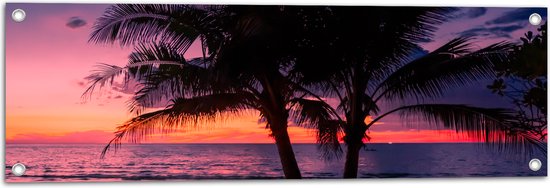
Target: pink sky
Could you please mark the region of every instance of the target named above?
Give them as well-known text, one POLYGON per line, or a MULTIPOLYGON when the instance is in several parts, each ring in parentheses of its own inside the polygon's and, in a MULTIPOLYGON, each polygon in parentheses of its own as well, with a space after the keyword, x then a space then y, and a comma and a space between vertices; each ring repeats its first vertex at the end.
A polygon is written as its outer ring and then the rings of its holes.
MULTIPOLYGON (((93 21, 102 14, 107 5, 65 5, 51 4, 43 6, 24 4, 7 4, 6 11, 6 137, 8 143, 106 143, 111 139, 116 127, 133 116, 127 112, 125 102, 129 95, 114 91, 105 91, 103 95, 95 95, 92 101, 83 104, 80 97, 84 90, 84 79, 98 62, 119 65, 126 64, 130 49, 113 46, 92 44, 87 42, 93 21), (22 8, 28 13, 25 22, 17 23, 12 21, 9 14, 16 8, 22 8), (73 28, 65 26, 69 19, 76 16, 87 22, 84 26, 73 28)), ((182 131, 174 134, 154 136, 149 142, 240 143, 248 142, 263 143, 273 142, 263 124, 257 124, 258 114, 253 113, 227 122, 216 123, 209 128, 182 131)), ((371 131, 372 142, 443 142, 472 141, 468 138, 453 136, 449 131, 413 130, 401 127, 399 120, 389 119, 371 131)), ((434 40, 446 41, 455 36, 459 29, 476 27, 509 11, 504 9, 488 9, 486 14, 478 18, 451 22, 443 25, 434 40)), ((292 141, 298 143, 310 143, 315 142, 312 130, 295 127, 289 127, 292 141)), ((442 42, 429 42, 422 46, 430 51, 442 42)), ((525 28, 511 33, 512 37, 516 39, 524 33, 525 28)), ((186 57, 198 56, 201 52, 192 49, 186 57)), ((502 38, 493 38, 483 42, 493 42, 502 40, 502 38)), ((530 26, 525 29, 534 29, 530 26)))

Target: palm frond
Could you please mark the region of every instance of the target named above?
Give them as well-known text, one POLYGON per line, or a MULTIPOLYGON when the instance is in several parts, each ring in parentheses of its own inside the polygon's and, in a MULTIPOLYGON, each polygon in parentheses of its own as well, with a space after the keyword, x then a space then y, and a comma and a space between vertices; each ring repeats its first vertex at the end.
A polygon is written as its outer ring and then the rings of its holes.
POLYGON ((165 109, 143 114, 133 118, 117 128, 115 136, 103 150, 102 158, 113 144, 116 149, 125 139, 130 142, 136 143, 151 136, 156 133, 161 133, 166 134, 185 127, 197 127, 199 123, 206 123, 214 121, 223 114, 231 114, 236 115, 241 114, 243 110, 256 108, 252 104, 255 99, 246 94, 228 93, 215 94, 200 96, 189 98, 178 98, 171 100, 171 104, 166 107, 165 109))
MULTIPOLYGON (((183 66, 185 65, 178 62, 166 61, 146 61, 142 62, 130 64, 123 67, 103 63, 99 63, 96 70, 92 71, 92 74, 84 78, 88 81, 88 87, 82 95, 83 100, 88 100, 98 85, 100 89, 108 85, 112 85, 116 77, 123 75, 127 75, 129 69, 134 68, 145 66, 173 65, 179 66, 183 66)), ((127 83, 127 80, 125 80, 124 83, 127 83)), ((128 75, 124 78, 127 79, 128 75)))
MULTIPOLYGON (((141 43, 136 46, 132 52, 129 57, 129 64, 138 64, 143 62, 160 61, 180 62, 180 64, 186 64, 187 61, 182 54, 176 51, 173 47, 168 44, 161 42, 159 43, 153 42, 151 43, 141 43)), ((131 69, 129 73, 132 73, 135 78, 139 79, 139 75, 145 75, 153 70, 152 64, 151 66, 143 66, 131 69)), ((164 66, 160 66, 159 69, 177 68, 181 68, 178 66, 172 66, 166 65, 164 66)))
POLYGON ((472 47, 469 38, 457 38, 452 40, 438 49, 401 67, 389 76, 383 82, 379 84, 374 94, 378 94, 375 100, 376 101, 383 97, 388 100, 401 99, 409 97, 413 97, 417 99, 439 97, 443 95, 446 90, 459 86, 463 86, 484 79, 492 78, 494 74, 493 68, 495 64, 508 60, 509 50, 514 46, 506 42, 502 42, 494 44, 476 51, 472 51, 472 47))
MULTIPOLYGON (((417 42, 425 41, 426 39, 430 39, 434 34, 434 32, 438 29, 437 26, 454 17, 450 13, 457 11, 457 8, 443 7, 394 7, 391 12, 387 12, 380 17, 386 17, 388 16, 392 18, 386 22, 389 24, 394 23, 401 23, 399 24, 394 24, 398 27, 402 27, 400 35, 405 38, 416 43, 417 42), (398 16, 396 13, 402 14, 402 16, 398 16)), ((385 6, 382 10, 387 9, 385 6)))
MULTIPOLYGON (((120 67, 115 65, 101 64, 97 65, 98 69, 94 71, 91 75, 85 78, 90 82, 90 85, 84 93, 83 98, 90 96, 96 86, 104 87, 108 83, 112 84, 116 76, 124 75, 124 84, 126 84, 129 79, 133 79, 145 82, 149 81, 154 77, 153 74, 166 74, 166 72, 178 72, 184 70, 183 66, 195 66, 191 63, 198 60, 193 60, 189 62, 179 53, 168 44, 162 43, 154 43, 143 43, 136 46, 133 53, 129 57, 129 63, 124 67, 120 67)), ((186 71, 193 68, 185 68, 186 71)))
POLYGON ((368 25, 374 30, 370 33, 376 33, 375 36, 364 36, 369 40, 365 46, 366 52, 366 61, 364 69, 368 72, 369 76, 374 82, 369 83, 370 87, 376 87, 372 83, 377 83, 385 78, 396 68, 404 62, 412 61, 411 57, 421 48, 417 43, 428 41, 432 39, 437 29, 437 26, 452 18, 451 13, 457 10, 456 8, 418 7, 394 7, 390 8, 384 7, 371 14, 368 25))
POLYGON ((89 41, 97 43, 105 43, 112 44, 116 42, 123 46, 149 42, 162 41, 170 43, 183 54, 200 35, 209 35, 209 39, 208 44, 219 44, 221 33, 215 31, 219 30, 214 22, 216 21, 208 11, 195 6, 168 4, 161 5, 157 4, 118 4, 108 8, 100 18, 95 22, 89 41))
POLYGON ((139 114, 146 108, 158 105, 160 101, 181 96, 192 96, 203 95, 214 92, 225 92, 230 90, 228 85, 220 82, 223 80, 218 78, 210 59, 198 58, 187 60, 179 53, 168 45, 161 43, 160 44, 152 43, 153 44, 141 45, 137 47, 130 57, 129 65, 139 64, 143 62, 179 62, 179 65, 165 64, 141 66, 129 69, 129 76, 133 79, 140 80, 141 88, 128 103, 129 111, 139 114))
POLYGON ((342 127, 345 126, 345 122, 338 120, 327 120, 318 123, 316 128, 317 132, 317 142, 319 150, 323 153, 323 159, 330 160, 333 158, 340 159, 343 153, 343 151, 340 144, 339 139, 343 133, 342 127))
POLYGON ((368 126, 369 127, 388 114, 399 113, 402 119, 407 120, 415 119, 419 124, 428 124, 429 128, 442 129, 453 129, 458 134, 466 135, 477 140, 492 144, 499 149, 513 152, 520 151, 530 154, 536 148, 546 150, 541 141, 534 138, 534 135, 528 133, 528 130, 520 128, 512 110, 499 108, 487 108, 473 107, 465 105, 451 104, 419 104, 417 105, 403 106, 387 112, 373 120, 368 126))
POLYGON ((212 85, 208 85, 210 75, 210 71, 201 67, 193 66, 190 65, 183 68, 153 73, 147 76, 144 81, 140 82, 141 87, 128 102, 129 111, 139 114, 144 110, 158 105, 158 103, 164 100, 180 96, 189 96, 204 95, 213 92, 212 85))
POLYGON ((97 86, 101 88, 108 84, 112 85, 113 83, 115 78, 120 75, 125 71, 123 67, 119 67, 119 66, 101 63, 97 65, 96 66, 97 69, 93 71, 93 73, 86 77, 84 78, 90 83, 88 87, 82 95, 81 97, 85 100, 91 98, 91 95, 97 86))
POLYGON ((290 116, 296 123, 299 126, 315 130, 316 131, 317 141, 325 159, 330 159, 333 157, 339 158, 342 153, 338 137, 342 132, 342 126, 344 126, 344 122, 334 118, 337 117, 332 108, 326 102, 318 100, 313 100, 302 98, 295 98, 290 101, 290 103, 293 107, 291 110, 290 116))
POLYGON ((435 32, 438 28, 436 27, 452 18, 451 13, 459 9, 453 8, 425 7, 421 8, 417 7, 396 7, 388 9, 385 7, 381 9, 378 16, 381 24, 379 27, 380 36, 372 39, 376 41, 372 47, 372 54, 377 54, 369 61, 381 67, 391 66, 395 63, 401 62, 407 60, 413 50, 418 48, 416 44, 433 38, 435 32))
POLYGON ((320 122, 332 119, 333 115, 334 115, 331 110, 331 107, 323 101, 306 99, 304 98, 295 98, 290 101, 290 105, 293 105, 291 116, 298 125, 306 127, 310 126, 314 126, 320 122))
MULTIPOLYGON (((161 110, 140 115, 140 116, 133 118, 117 128, 117 130, 115 133, 115 137, 109 141, 109 142, 103 149, 101 154, 101 158, 104 158, 107 152, 110 150, 111 146, 114 146, 115 152, 119 148, 127 135, 133 133, 135 134, 139 132, 142 134, 144 134, 149 131, 149 132, 153 130, 151 128, 147 130, 142 128, 147 123, 156 123, 162 120, 165 114, 169 114, 170 109, 166 108, 168 109, 161 110), (138 131, 141 127, 141 131, 138 131)), ((151 127, 156 127, 152 124, 151 127)))
POLYGON ((93 30, 90 36, 90 42, 103 43, 114 43, 115 41, 119 41, 121 45, 128 45, 133 44, 138 41, 151 42, 161 33, 165 31, 170 23, 170 19, 174 17, 175 12, 184 7, 177 5, 161 5, 129 4, 118 4, 107 8, 102 16, 98 18, 93 27, 93 30))
MULTIPOLYGON (((364 69, 369 72, 369 76, 376 81, 382 80, 389 71, 402 62, 409 61, 415 50, 419 49, 417 42, 431 39, 438 25, 451 18, 449 13, 457 10, 453 8, 445 8, 427 7, 423 8, 415 7, 347 7, 324 7, 320 10, 310 10, 302 20, 300 14, 292 21, 298 23, 295 27, 305 27, 301 33, 301 37, 295 41, 304 41, 297 45, 295 54, 297 63, 295 69, 303 73, 308 81, 320 81, 346 69, 353 63, 362 64, 364 69), (311 14, 320 16, 319 21, 310 18, 311 14), (316 27, 308 30, 306 26, 316 27), (314 65, 317 69, 311 69, 314 65), (359 17, 361 21, 357 21, 359 17)), ((307 12, 307 10, 300 8, 300 11, 307 12)))

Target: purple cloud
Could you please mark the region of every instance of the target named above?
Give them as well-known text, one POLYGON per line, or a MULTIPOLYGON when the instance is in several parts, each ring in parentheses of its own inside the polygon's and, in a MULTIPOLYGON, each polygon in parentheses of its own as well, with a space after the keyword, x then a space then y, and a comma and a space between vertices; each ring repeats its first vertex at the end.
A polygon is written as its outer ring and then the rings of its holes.
POLYGON ((545 20, 546 16, 546 8, 519 8, 514 10, 513 10, 506 13, 492 20, 486 22, 486 24, 507 24, 519 22, 528 23, 528 19, 531 14, 536 13, 540 14, 545 20))
POLYGON ((87 24, 88 23, 84 20, 78 17, 71 17, 67 23, 66 22, 66 26, 74 29, 81 27, 87 24))

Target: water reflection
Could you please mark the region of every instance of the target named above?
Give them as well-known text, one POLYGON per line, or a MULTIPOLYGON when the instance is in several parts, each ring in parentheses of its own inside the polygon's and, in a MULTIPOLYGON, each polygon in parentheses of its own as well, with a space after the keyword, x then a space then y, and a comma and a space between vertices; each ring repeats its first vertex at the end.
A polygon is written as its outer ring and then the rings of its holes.
MULTIPOLYGON (((103 161, 98 157, 104 145, 15 145, 9 144, 6 150, 6 175, 8 182, 27 181, 112 181, 135 180, 169 180, 192 179, 219 179, 282 178, 283 176, 275 144, 165 144, 125 145, 116 153, 110 152, 103 161), (11 165, 19 162, 27 165, 27 174, 22 177, 15 177, 10 173, 11 165)), ((546 163, 537 173, 529 170, 526 162, 519 157, 502 157, 497 153, 482 149, 473 144, 374 144, 369 147, 377 151, 362 151, 359 168, 359 176, 367 178, 416 177, 480 176, 546 176, 546 163)), ((342 178, 343 164, 343 159, 327 161, 323 160, 315 144, 298 144, 293 147, 304 178, 342 178)), ((546 158, 539 153, 539 158, 546 158)))

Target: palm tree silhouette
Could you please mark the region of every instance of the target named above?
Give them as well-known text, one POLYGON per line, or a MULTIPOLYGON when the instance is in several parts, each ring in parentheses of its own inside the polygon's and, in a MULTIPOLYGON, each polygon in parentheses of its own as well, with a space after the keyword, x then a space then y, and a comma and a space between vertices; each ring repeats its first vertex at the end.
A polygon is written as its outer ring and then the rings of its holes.
POLYGON ((118 147, 125 138, 135 143, 154 133, 171 131, 181 127, 212 121, 226 114, 237 115, 244 110, 257 110, 266 121, 277 146, 283 169, 286 178, 301 178, 287 130, 289 117, 299 125, 314 123, 324 128, 317 134, 327 152, 338 143, 335 129, 340 121, 332 121, 329 112, 330 108, 317 96, 294 81, 295 76, 291 74, 292 64, 285 60, 287 52, 284 47, 294 42, 294 38, 285 38, 289 33, 284 29, 295 22, 281 21, 280 17, 284 17, 286 13, 276 6, 196 6, 174 5, 117 5, 109 8, 94 26, 90 41, 98 43, 119 43, 123 46, 136 45, 129 62, 125 67, 103 64, 98 65, 97 71, 87 77, 91 84, 83 96, 88 98, 97 86, 102 87, 113 82, 113 78, 124 74, 125 84, 132 80, 138 80, 141 86, 129 103, 130 112, 135 112, 137 116, 118 127, 115 137, 102 152, 103 157, 112 145, 118 147), (187 60, 182 56, 196 39, 201 41, 204 57, 187 60), (169 105, 161 110, 146 113, 147 109, 158 107, 163 101, 170 100, 169 105))
POLYGON ((343 120, 341 129, 344 134, 343 139, 347 146, 347 151, 345 161, 344 178, 357 178, 359 151, 364 145, 364 140, 369 140, 368 129, 390 114, 400 114, 402 119, 413 118, 435 127, 456 129, 458 133, 464 133, 484 141, 494 143, 516 143, 520 146, 531 147, 525 143, 533 143, 537 146, 542 146, 532 135, 522 134, 509 134, 515 118, 511 110, 495 108, 482 108, 459 104, 440 104, 429 101, 443 96, 446 90, 470 84, 479 80, 493 78, 494 73, 493 68, 495 64, 507 61, 507 56, 513 45, 505 42, 497 43, 475 51, 471 37, 459 37, 451 40, 434 51, 424 54, 417 43, 431 38, 438 25, 452 17, 454 9, 442 8, 398 7, 331 7, 330 16, 324 16, 324 29, 319 29, 303 35, 312 39, 309 46, 296 49, 296 71, 303 75, 302 82, 322 92, 324 97, 333 97, 339 99, 338 114, 343 120), (382 112, 379 106, 383 104, 397 106, 392 109, 382 112), (370 123, 365 121, 367 117, 375 117, 370 123), (323 36, 321 40, 315 40, 315 36, 323 36), (320 68, 312 70, 314 66, 320 68))
POLYGON ((454 9, 409 7, 323 7, 275 6, 201 6, 171 5, 117 5, 110 8, 98 19, 90 38, 91 42, 112 44, 116 42, 123 46, 136 46, 128 64, 124 67, 101 64, 96 72, 87 77, 92 83, 83 96, 88 98, 95 88, 112 84, 114 77, 123 75, 126 83, 136 79, 141 86, 129 103, 129 109, 137 115, 118 128, 115 137, 103 151, 103 156, 113 143, 116 149, 124 139, 137 142, 154 133, 172 131, 182 127, 213 121, 227 114, 237 115, 245 110, 257 110, 266 122, 276 143, 286 178, 301 178, 287 130, 289 120, 317 130, 317 139, 327 154, 340 154, 338 135, 343 133, 347 147, 344 178, 357 178, 359 152, 368 136, 368 129, 377 122, 391 114, 398 113, 404 118, 415 117, 437 127, 450 128, 488 142, 537 143, 530 135, 506 133, 515 120, 510 111, 503 109, 474 107, 461 104, 443 104, 427 102, 443 96, 448 89, 466 85, 482 79, 492 78, 494 64, 506 61, 511 44, 503 42, 476 50, 469 37, 459 37, 426 54, 421 54, 417 43, 431 38, 438 25, 451 17, 454 9), (203 57, 187 60, 182 56, 196 40, 201 42, 203 57), (322 97, 338 98, 339 104, 336 109, 327 104, 322 97), (379 106, 383 103, 393 104, 395 108, 382 112, 379 106), (166 100, 171 101, 164 109, 151 112, 147 111, 160 106, 166 100), (368 116, 375 117, 371 122, 364 122, 368 116))

